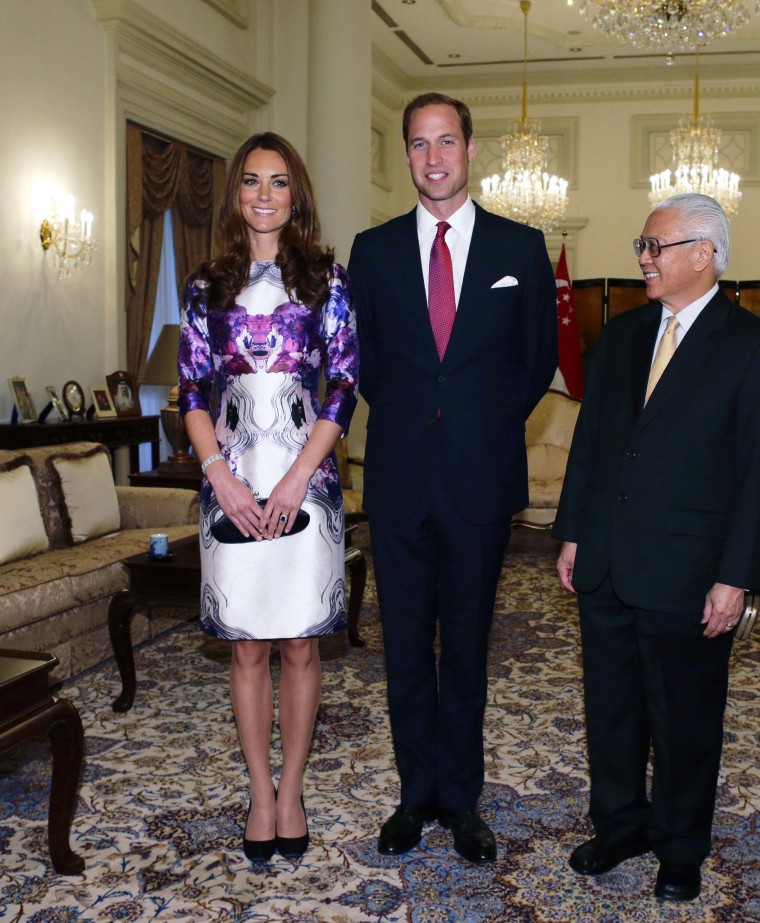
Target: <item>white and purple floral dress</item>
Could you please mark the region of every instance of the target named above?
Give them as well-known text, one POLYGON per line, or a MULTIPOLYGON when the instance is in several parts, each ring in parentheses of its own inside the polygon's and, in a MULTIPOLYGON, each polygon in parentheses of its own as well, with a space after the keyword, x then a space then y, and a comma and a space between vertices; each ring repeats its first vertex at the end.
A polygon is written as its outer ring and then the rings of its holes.
MULTIPOLYGON (((279 268, 271 261, 254 261, 248 283, 230 310, 204 312, 204 281, 195 276, 188 281, 183 301, 179 344, 180 409, 183 414, 196 408, 211 412, 215 378, 220 395, 214 431, 233 474, 265 499, 305 445, 316 419, 327 419, 347 430, 358 395, 358 354, 355 319, 347 276, 341 265, 334 264, 329 300, 319 312, 290 301, 284 289, 279 268), (318 386, 323 369, 327 390, 320 408, 318 386)), ((295 638, 322 635, 346 628, 342 495, 334 454, 326 459, 311 479, 303 507, 311 516, 305 531, 275 540, 240 544, 221 544, 212 537, 209 526, 220 510, 213 491, 204 477, 201 492, 201 623, 208 634, 232 640, 295 638)))

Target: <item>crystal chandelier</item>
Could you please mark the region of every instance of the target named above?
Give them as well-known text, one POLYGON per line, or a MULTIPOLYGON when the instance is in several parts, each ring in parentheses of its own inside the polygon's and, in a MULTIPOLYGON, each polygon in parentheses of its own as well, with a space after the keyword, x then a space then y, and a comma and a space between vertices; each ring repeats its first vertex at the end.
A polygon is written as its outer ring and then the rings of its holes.
POLYGON ((666 170, 650 177, 651 190, 649 194, 649 202, 654 206, 675 193, 695 192, 711 196, 719 202, 730 219, 735 214, 739 206, 742 194, 739 189, 740 175, 718 167, 718 161, 721 133, 719 129, 715 128, 709 115, 699 115, 699 78, 698 70, 695 76, 694 110, 692 117, 680 119, 679 127, 671 132, 674 171, 666 170))
POLYGON ((724 3, 717 0, 580 0, 580 11, 600 30, 612 38, 633 46, 662 48, 669 52, 692 50, 719 36, 730 34, 746 22, 753 11, 760 12, 760 2, 748 0, 728 0, 724 3))
POLYGON ((522 117, 507 123, 507 133, 499 138, 504 152, 502 165, 505 172, 503 176, 495 175, 483 179, 481 201, 485 208, 505 217, 549 231, 562 221, 567 207, 567 181, 547 173, 548 139, 541 135, 539 121, 527 118, 527 16, 531 6, 529 0, 521 0, 520 8, 524 15, 524 53, 522 103, 522 117))

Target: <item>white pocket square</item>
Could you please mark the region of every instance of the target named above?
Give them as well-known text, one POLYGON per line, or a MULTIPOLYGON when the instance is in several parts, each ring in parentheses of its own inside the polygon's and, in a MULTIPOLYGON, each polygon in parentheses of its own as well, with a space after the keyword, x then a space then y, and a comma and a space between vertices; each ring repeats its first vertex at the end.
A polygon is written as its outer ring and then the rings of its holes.
POLYGON ((503 277, 493 284, 490 288, 496 288, 505 287, 516 286, 518 283, 517 279, 512 276, 508 275, 503 277))

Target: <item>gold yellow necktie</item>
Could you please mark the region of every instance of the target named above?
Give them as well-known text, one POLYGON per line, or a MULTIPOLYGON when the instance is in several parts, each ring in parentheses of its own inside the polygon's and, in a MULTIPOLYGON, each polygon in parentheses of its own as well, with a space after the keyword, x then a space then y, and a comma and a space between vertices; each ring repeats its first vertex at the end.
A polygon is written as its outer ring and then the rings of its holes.
POLYGON ((644 404, 647 403, 655 387, 672 357, 678 345, 676 334, 679 322, 675 316, 670 316, 667 320, 666 328, 659 342, 652 366, 650 371, 644 404))

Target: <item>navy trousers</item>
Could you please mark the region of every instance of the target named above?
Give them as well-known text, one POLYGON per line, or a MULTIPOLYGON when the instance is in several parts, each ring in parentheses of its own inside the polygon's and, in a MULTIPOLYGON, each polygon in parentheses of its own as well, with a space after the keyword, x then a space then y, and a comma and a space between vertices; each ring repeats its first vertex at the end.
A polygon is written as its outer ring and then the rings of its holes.
POLYGON ((455 486, 449 483, 437 457, 431 465, 429 481, 421 490, 418 504, 409 521, 397 522, 378 514, 369 518, 374 567, 384 638, 390 720, 401 787, 401 802, 412 806, 453 811, 474 809, 482 788, 484 773, 483 746, 483 721, 487 692, 487 646, 497 585, 510 533, 509 520, 480 525, 467 522, 458 512, 451 496, 455 486), (438 629, 439 655, 435 654, 438 629))

